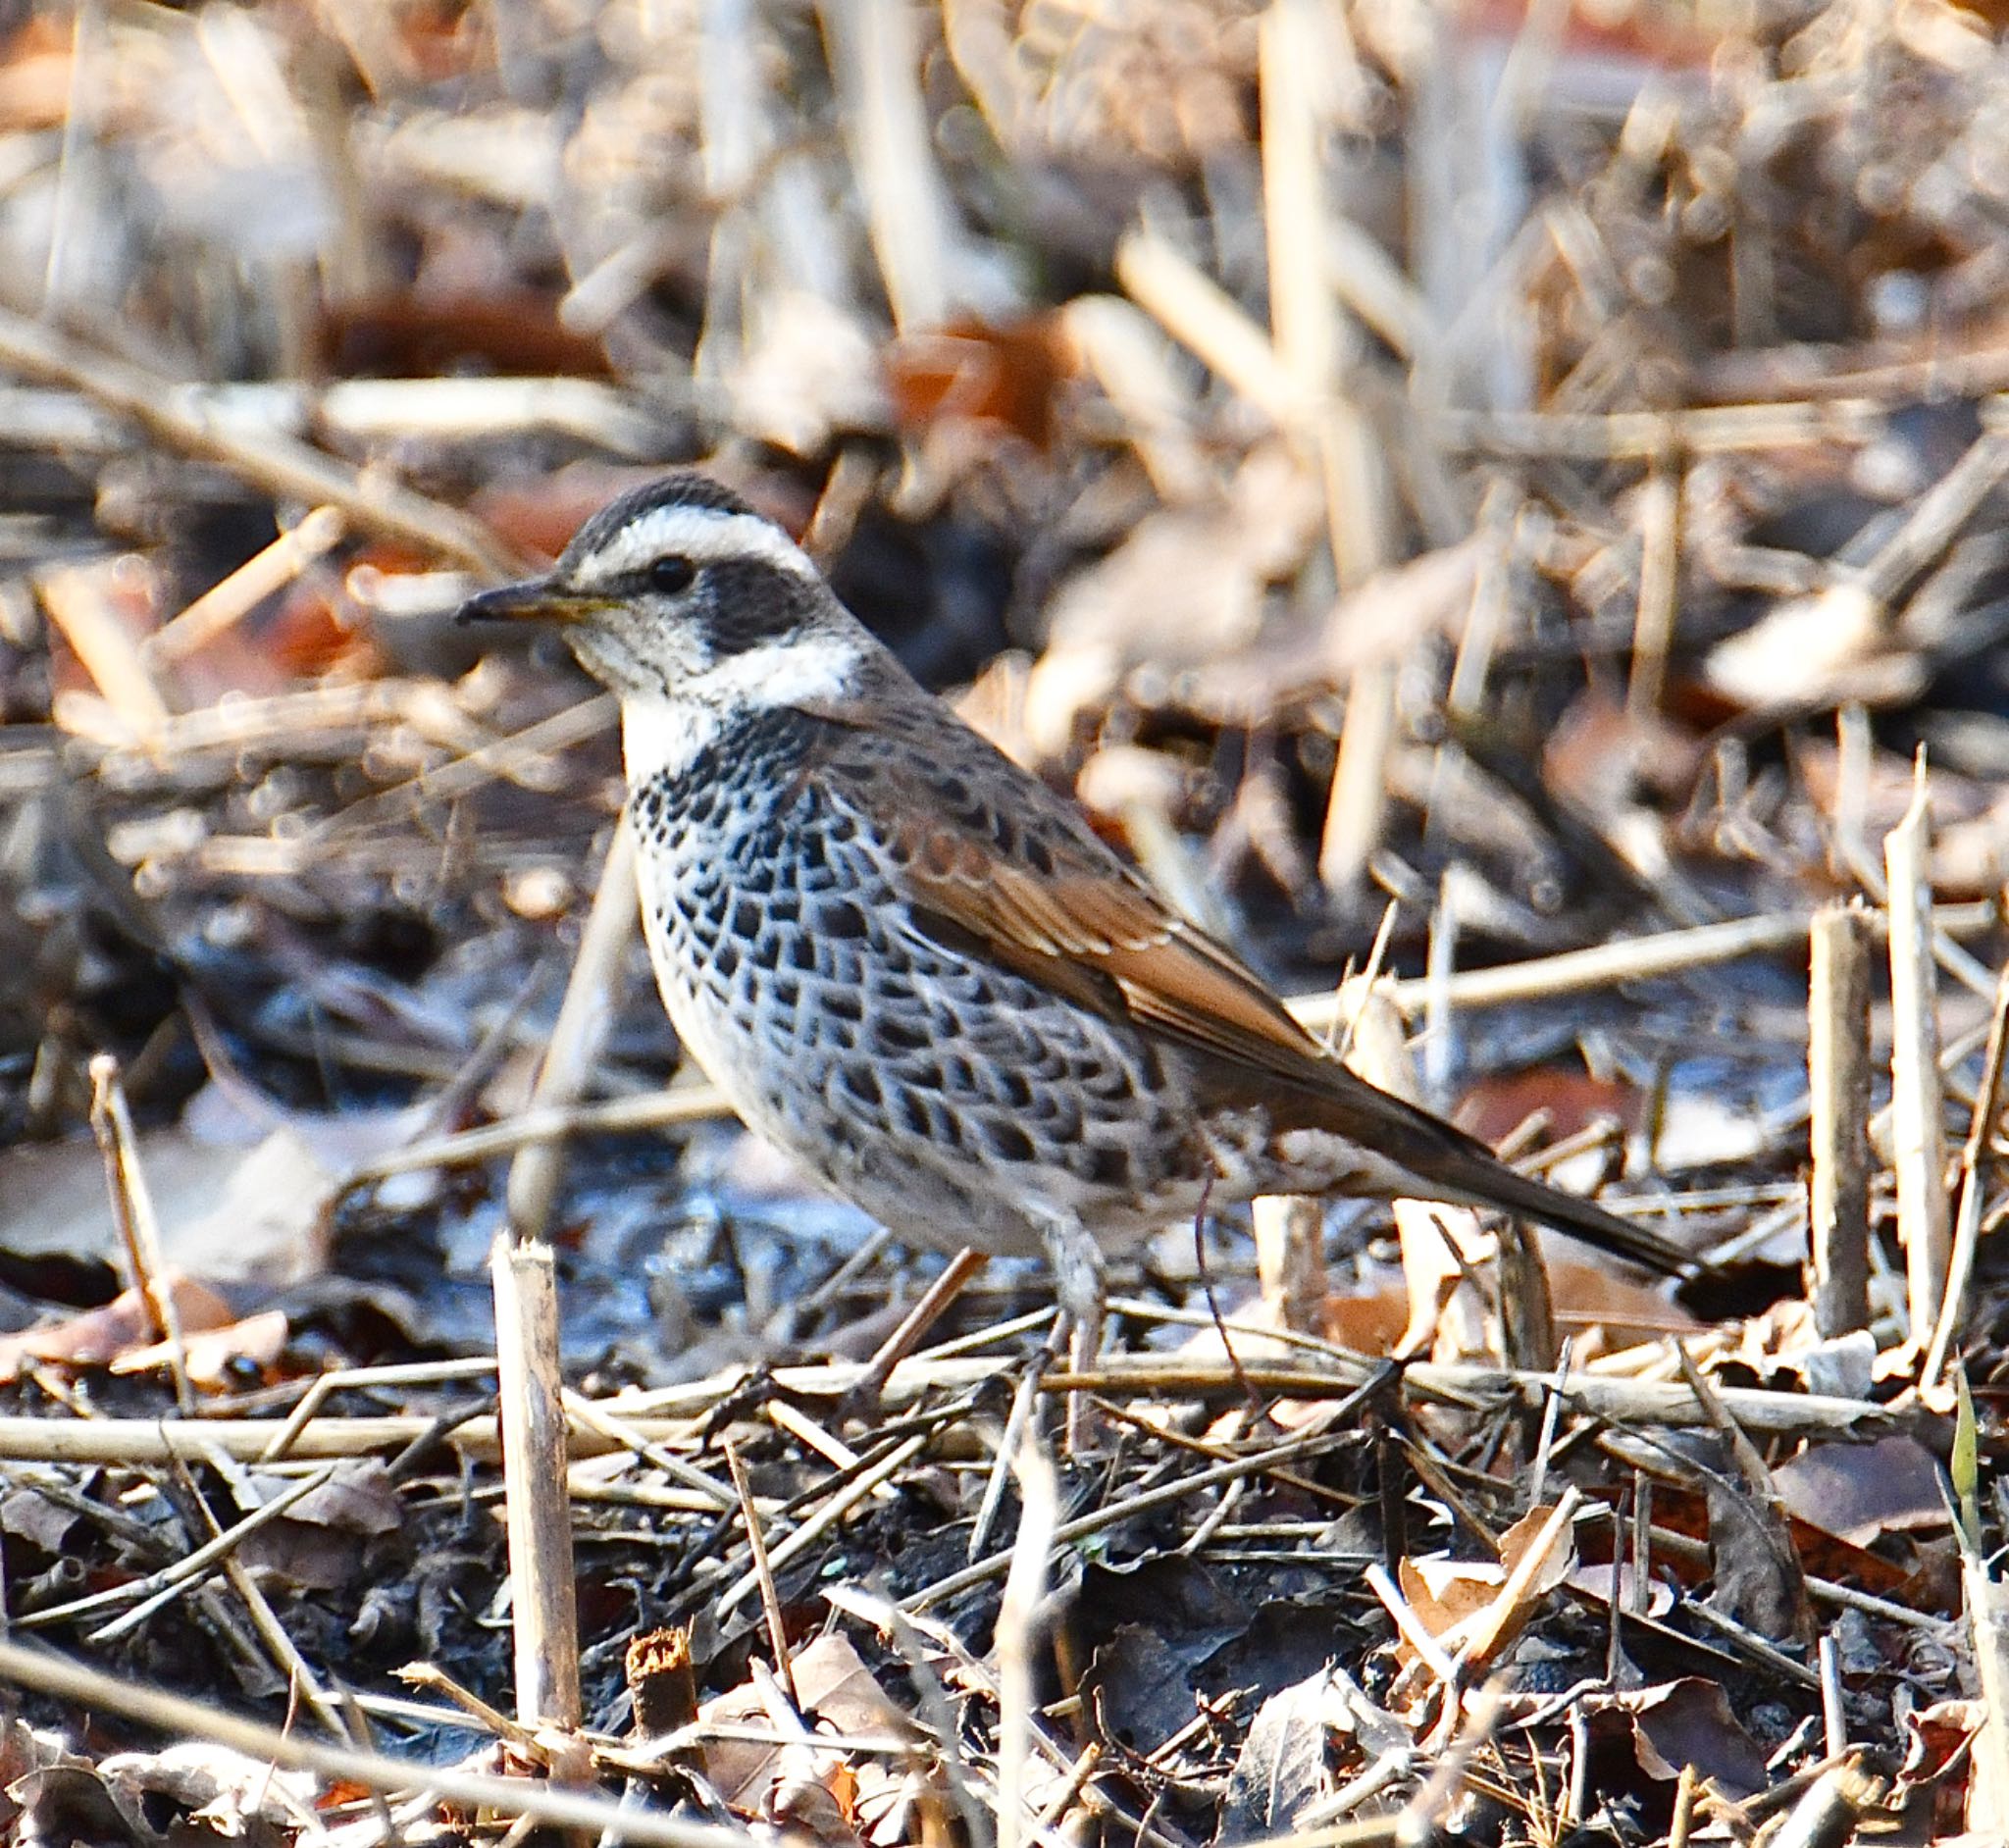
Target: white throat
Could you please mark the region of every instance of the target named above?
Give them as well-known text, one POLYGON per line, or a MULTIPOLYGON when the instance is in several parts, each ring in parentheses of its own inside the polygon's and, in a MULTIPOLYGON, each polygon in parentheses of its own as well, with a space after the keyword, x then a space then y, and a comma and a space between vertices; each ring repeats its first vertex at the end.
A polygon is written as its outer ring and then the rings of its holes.
POLYGON ((839 633, 819 633, 789 642, 770 642, 728 657, 706 671, 682 681, 673 694, 625 693, 622 698, 623 746, 627 778, 632 790, 656 775, 678 776, 741 715, 834 699, 848 693, 862 652, 858 639, 839 633))

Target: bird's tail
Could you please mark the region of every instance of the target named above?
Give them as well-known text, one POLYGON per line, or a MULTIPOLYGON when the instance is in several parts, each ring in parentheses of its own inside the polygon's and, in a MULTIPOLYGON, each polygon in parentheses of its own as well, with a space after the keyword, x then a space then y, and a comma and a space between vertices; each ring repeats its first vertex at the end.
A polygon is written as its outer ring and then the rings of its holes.
POLYGON ((1297 1089, 1295 1104, 1277 1098, 1292 1126, 1324 1128, 1371 1150, 1414 1183, 1403 1190, 1417 1198, 1515 1213, 1664 1275, 1687 1277, 1700 1270, 1695 1258, 1670 1239, 1635 1224, 1588 1201, 1522 1174, 1504 1163, 1484 1144, 1442 1119, 1369 1084, 1335 1061, 1319 1065, 1316 1086, 1297 1089))
POLYGON ((1456 1204, 1507 1211, 1564 1233, 1593 1247, 1669 1276, 1690 1277, 1700 1269, 1693 1256, 1672 1241, 1581 1198, 1516 1171, 1474 1141, 1468 1154, 1420 1191, 1424 1197, 1442 1198, 1456 1204))

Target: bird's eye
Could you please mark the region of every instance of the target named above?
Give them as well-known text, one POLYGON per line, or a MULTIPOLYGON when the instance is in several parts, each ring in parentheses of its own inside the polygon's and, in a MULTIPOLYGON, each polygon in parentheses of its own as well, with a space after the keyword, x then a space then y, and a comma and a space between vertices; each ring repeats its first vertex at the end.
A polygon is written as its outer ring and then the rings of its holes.
POLYGON ((690 589, 696 577, 696 568, 691 559, 680 555, 670 554, 658 558, 649 565, 647 574, 650 587, 653 590, 666 594, 678 594, 690 589))

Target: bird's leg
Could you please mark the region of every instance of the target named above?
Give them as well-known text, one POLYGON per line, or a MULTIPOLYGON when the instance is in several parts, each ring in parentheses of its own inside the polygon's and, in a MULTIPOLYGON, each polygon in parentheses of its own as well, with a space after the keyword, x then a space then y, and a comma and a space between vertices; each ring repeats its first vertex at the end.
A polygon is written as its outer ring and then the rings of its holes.
MULTIPOLYGON (((1060 1316, 1068 1328, 1068 1360, 1070 1372, 1081 1373, 1091 1370, 1101 1351, 1107 1284, 1099 1246, 1078 1220, 1070 1216, 1043 1220, 1041 1231, 1056 1282, 1060 1316)), ((1069 1394, 1065 1427, 1066 1448, 1071 1453, 1087 1448, 1094 1438, 1090 1410, 1081 1395, 1069 1394)))

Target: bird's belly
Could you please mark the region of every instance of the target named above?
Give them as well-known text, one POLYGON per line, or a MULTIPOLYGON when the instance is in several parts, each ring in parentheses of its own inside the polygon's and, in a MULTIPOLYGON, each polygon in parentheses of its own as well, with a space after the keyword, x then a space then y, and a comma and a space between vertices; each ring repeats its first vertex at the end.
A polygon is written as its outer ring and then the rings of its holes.
POLYGON ((749 1125, 904 1240, 952 1250, 964 1244, 999 1253, 1039 1252, 1044 1225, 1076 1219, 1118 1250, 1193 1208, 1209 1163, 1177 1075, 1137 1036, 1012 974, 914 940, 871 895, 817 906, 815 893, 763 894, 747 908, 657 885, 645 906, 648 942, 664 1001, 684 1046, 749 1125))

